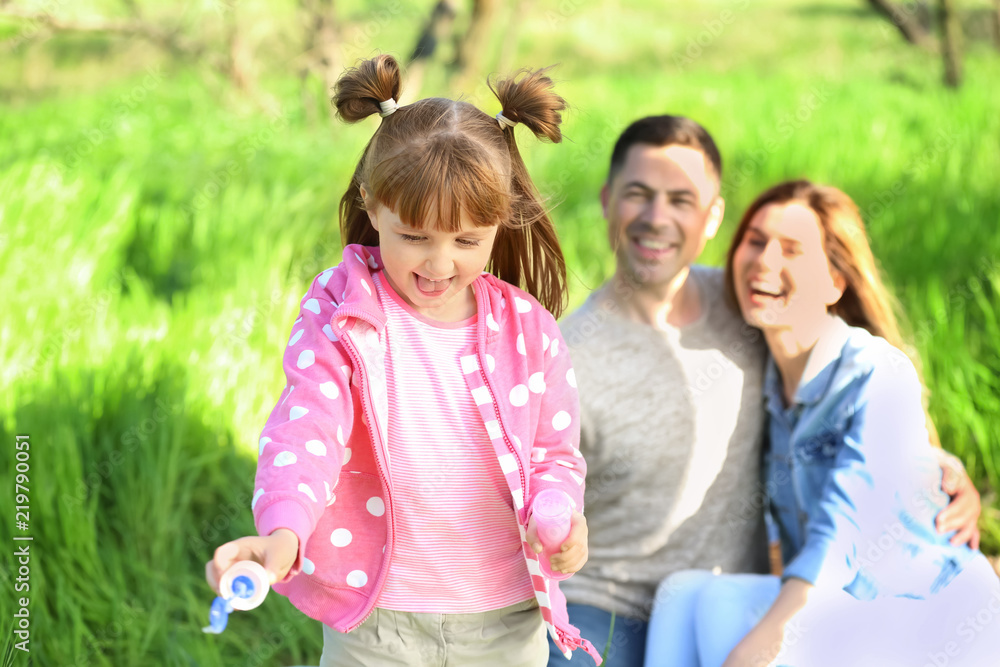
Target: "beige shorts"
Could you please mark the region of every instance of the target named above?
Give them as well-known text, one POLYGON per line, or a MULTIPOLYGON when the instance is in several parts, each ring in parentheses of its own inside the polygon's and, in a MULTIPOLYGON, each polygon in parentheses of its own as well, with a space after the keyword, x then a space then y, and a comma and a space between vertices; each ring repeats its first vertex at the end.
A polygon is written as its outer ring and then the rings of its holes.
POLYGON ((324 648, 319 667, 397 666, 428 667, 497 667, 544 667, 548 660, 548 646, 545 628, 536 600, 532 599, 500 609, 481 613, 453 614, 402 612, 376 608, 365 622, 350 633, 341 633, 324 624, 324 648))

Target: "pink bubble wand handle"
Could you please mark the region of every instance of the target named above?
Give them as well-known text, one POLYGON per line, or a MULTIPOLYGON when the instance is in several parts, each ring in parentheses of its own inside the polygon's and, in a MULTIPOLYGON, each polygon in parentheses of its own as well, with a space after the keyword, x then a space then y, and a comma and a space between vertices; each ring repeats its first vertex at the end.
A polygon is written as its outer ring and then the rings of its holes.
POLYGON ((537 534, 544 550, 539 555, 540 568, 544 575, 558 581, 564 580, 570 577, 572 573, 552 572, 550 558, 560 552, 563 543, 570 533, 573 509, 571 498, 563 491, 556 489, 545 489, 537 494, 532 504, 532 515, 535 519, 537 534))

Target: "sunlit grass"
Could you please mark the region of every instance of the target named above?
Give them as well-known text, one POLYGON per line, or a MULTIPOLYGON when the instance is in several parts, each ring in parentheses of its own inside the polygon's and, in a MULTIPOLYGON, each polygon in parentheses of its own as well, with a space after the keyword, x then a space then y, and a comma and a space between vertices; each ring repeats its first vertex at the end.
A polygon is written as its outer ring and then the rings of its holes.
MULTIPOLYGON (((136 49, 128 73, 64 89, 11 92, 45 75, 0 74, 9 102, 0 119, 0 435, 9 444, 16 432, 32 434, 31 532, 35 536, 31 594, 38 664, 138 665, 286 664, 319 661, 320 630, 276 594, 258 611, 234 617, 226 635, 202 636, 211 594, 202 579, 202 566, 218 543, 253 530, 249 507, 257 435, 283 385, 279 356, 301 295, 314 275, 339 260, 336 204, 373 125, 307 124, 295 79, 268 74, 261 84, 280 101, 282 113, 270 118, 209 75, 163 66, 148 50, 136 49)), ((873 246, 902 303, 932 391, 930 407, 945 446, 959 455, 984 493, 1000 488, 1000 244, 995 174, 1000 173, 999 59, 975 47, 965 87, 956 93, 939 88, 937 61, 900 45, 896 36, 842 2, 816 6, 779 2, 744 6, 690 63, 673 58, 731 4, 684 3, 654 31, 642 26, 668 14, 658 4, 618 14, 614 4, 569 3, 564 32, 543 2, 523 28, 517 64, 559 63, 559 90, 570 102, 561 146, 539 144, 520 129, 519 141, 537 185, 550 199, 573 279, 571 301, 576 306, 613 268, 598 199, 613 141, 627 122, 646 113, 681 112, 702 121, 717 137, 726 165, 727 222, 703 259, 718 264, 740 211, 757 192, 781 178, 803 176, 838 185, 854 197, 869 220, 873 246), (597 44, 607 23, 622 26, 615 36, 597 44)), ((409 22, 385 26, 383 50, 403 53, 409 22)), ((984 550, 1000 552, 1000 517, 988 507, 984 550)), ((10 447, 3 447, 0 487, 12 488, 10 447)), ((13 582, 4 578, 0 615, 9 619, 13 582)), ((66 81, 74 66, 54 39, 66 81)), ((369 10, 358 2, 344 10, 360 22, 369 10)), ((431 73, 423 94, 436 94, 441 76, 431 73)), ((402 3, 398 21, 416 14, 416 3, 402 3)), ((2 514, 4 534, 14 532, 12 515, 2 514)))

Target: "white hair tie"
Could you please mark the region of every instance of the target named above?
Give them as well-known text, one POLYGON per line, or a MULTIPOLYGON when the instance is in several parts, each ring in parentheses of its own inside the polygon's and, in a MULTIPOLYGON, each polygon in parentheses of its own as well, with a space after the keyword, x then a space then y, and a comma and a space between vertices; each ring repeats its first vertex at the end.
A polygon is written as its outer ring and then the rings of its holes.
POLYGON ((502 112, 498 112, 496 116, 500 129, 503 130, 507 127, 512 128, 518 123, 509 119, 504 116, 502 112))
POLYGON ((391 98, 387 100, 379 103, 381 109, 380 116, 384 118, 394 113, 399 107, 396 102, 396 101, 391 98))

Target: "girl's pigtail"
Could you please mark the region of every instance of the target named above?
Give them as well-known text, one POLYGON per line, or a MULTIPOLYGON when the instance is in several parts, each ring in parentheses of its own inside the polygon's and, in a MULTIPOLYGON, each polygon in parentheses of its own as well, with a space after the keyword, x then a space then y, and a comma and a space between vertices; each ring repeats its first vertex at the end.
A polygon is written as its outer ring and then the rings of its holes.
MULTIPOLYGON (((567 295, 565 262, 553 224, 529 175, 516 145, 514 128, 498 122, 511 156, 512 180, 512 224, 502 225, 498 231, 493 257, 494 272, 502 279, 516 285, 521 285, 557 318, 566 305, 567 295)), ((553 91, 553 83, 544 70, 521 70, 512 77, 488 84, 501 103, 503 116, 510 121, 522 123, 539 138, 557 143, 561 141, 561 111, 567 107, 565 101, 553 91)))
MULTIPOLYGON (((385 103, 391 100, 390 109, 394 107, 399 98, 401 83, 400 67, 396 59, 388 55, 381 55, 362 61, 355 67, 345 71, 335 85, 332 101, 340 118, 347 122, 357 122, 377 113, 384 113, 385 103)), ((341 240, 345 244, 378 245, 378 235, 369 222, 360 191, 368 153, 378 136, 377 132, 365 149, 346 192, 341 199, 339 208, 340 214, 341 240)))
POLYGON ((382 111, 381 103, 389 100, 398 101, 401 87, 401 78, 399 64, 393 56, 383 54, 360 62, 356 67, 350 68, 343 73, 335 85, 332 101, 340 117, 347 122, 356 122, 382 111))

